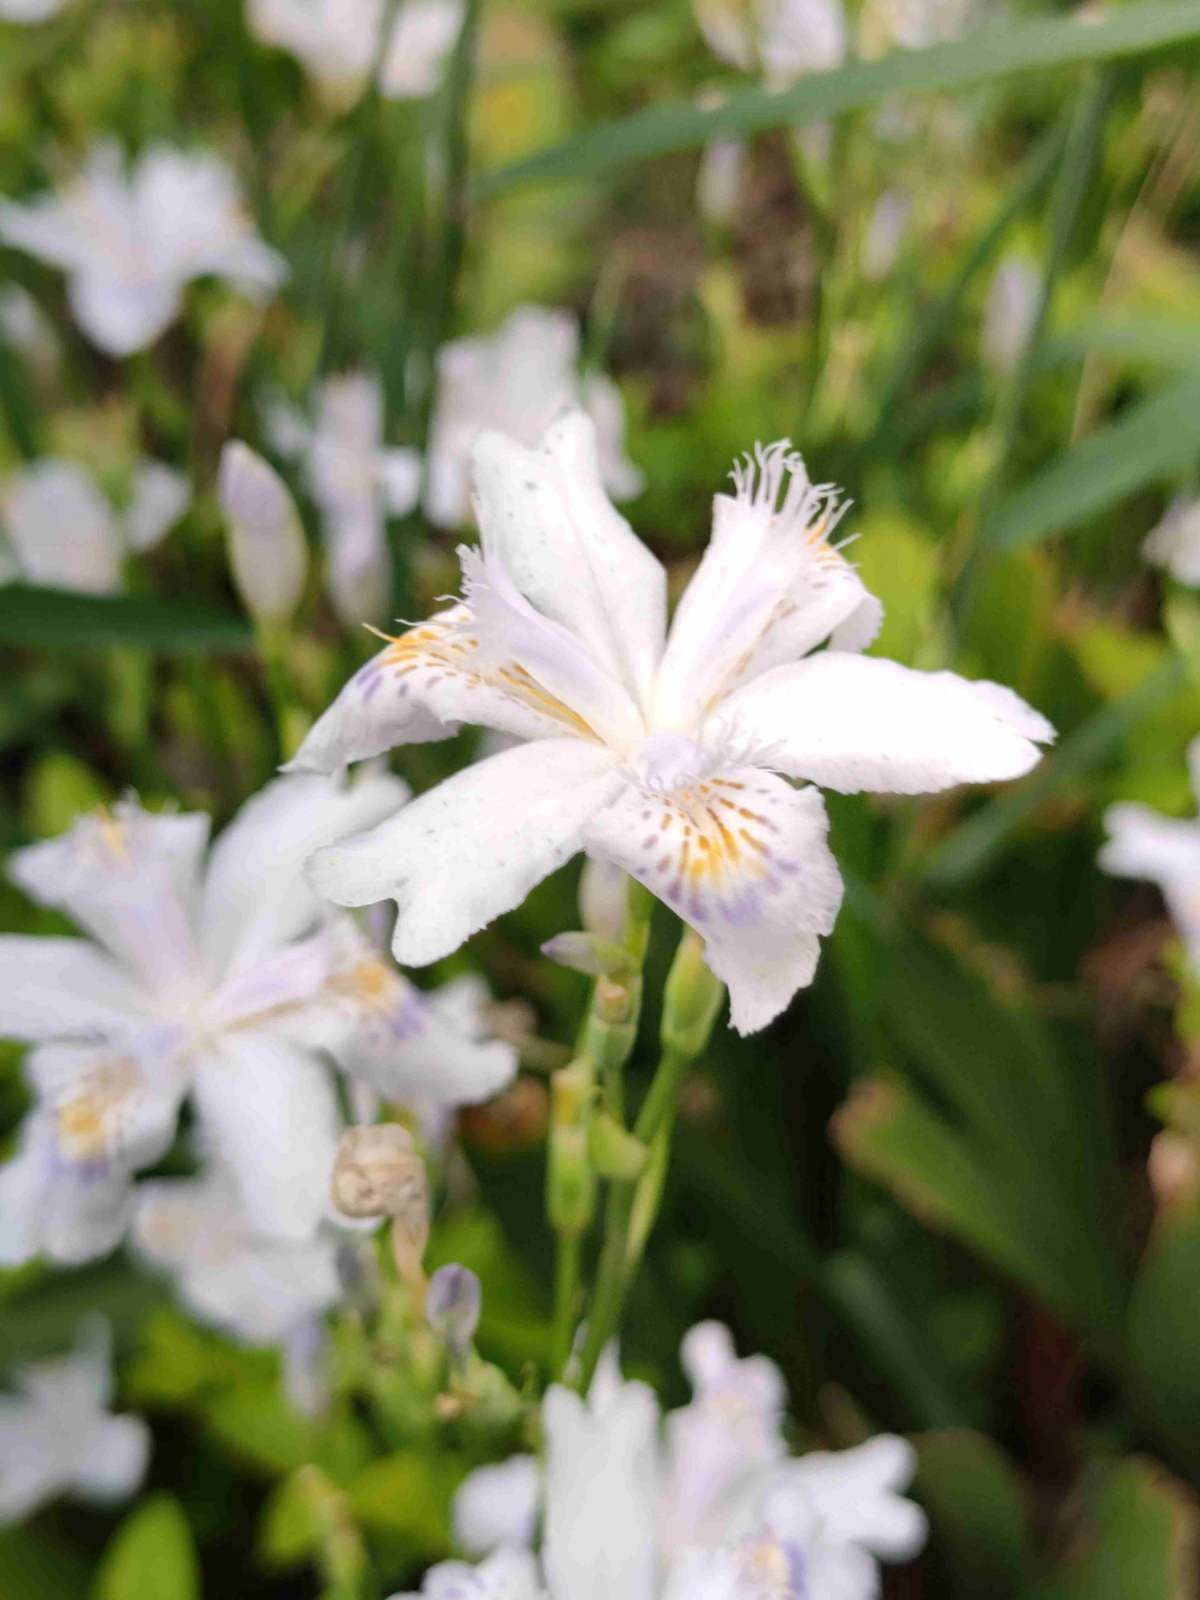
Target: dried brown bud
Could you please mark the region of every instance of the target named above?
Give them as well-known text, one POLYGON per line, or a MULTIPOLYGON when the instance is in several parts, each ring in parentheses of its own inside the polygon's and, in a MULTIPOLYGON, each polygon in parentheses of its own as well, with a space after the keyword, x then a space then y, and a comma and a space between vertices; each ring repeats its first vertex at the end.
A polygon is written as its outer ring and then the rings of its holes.
POLYGON ((357 1218, 393 1217, 421 1250, 428 1231, 427 1181, 425 1163, 415 1150, 411 1135, 397 1123, 349 1128, 340 1140, 330 1188, 335 1207, 345 1215, 357 1218))

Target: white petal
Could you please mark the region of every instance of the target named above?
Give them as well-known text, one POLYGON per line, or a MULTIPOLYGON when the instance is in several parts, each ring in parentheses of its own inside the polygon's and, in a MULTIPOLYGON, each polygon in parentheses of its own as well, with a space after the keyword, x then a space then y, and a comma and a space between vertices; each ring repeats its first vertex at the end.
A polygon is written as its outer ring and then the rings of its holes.
POLYGON ((548 739, 511 749, 462 771, 403 808, 394 818, 357 840, 318 852, 309 869, 315 892, 339 904, 361 905, 392 897, 399 907, 393 949, 400 963, 419 966, 447 955, 500 914, 520 904, 531 889, 579 850, 586 821, 620 786, 607 751, 580 739, 548 739))
POLYGON ((988 782, 1022 776, 1040 760, 1038 745, 1054 738, 1050 724, 1008 688, 985 681, 970 682, 951 672, 921 673, 885 659, 827 652, 794 665, 777 668, 730 696, 713 720, 713 734, 752 742, 757 759, 782 771, 843 792, 927 793, 968 782, 988 782))
POLYGON ((339 1066, 367 1082, 388 1100, 405 1104, 421 1103, 443 1106, 475 1105, 488 1100, 513 1080, 517 1069, 516 1049, 505 1042, 471 1037, 438 1013, 437 995, 427 996, 377 957, 369 957, 345 975, 338 999, 350 1013, 351 1024, 335 1054, 339 1066))
POLYGON ((457 39, 465 9, 463 0, 407 0, 397 17, 380 76, 380 89, 385 98, 418 98, 432 93, 438 87, 445 60, 457 39))
POLYGON ((729 988, 732 1025, 741 1033, 757 1032, 783 1010, 797 989, 811 982, 819 953, 818 936, 832 930, 842 895, 841 877, 826 842, 827 820, 820 794, 810 787, 797 790, 767 771, 733 767, 669 797, 642 791, 631 783, 586 829, 587 849, 608 858, 645 884, 704 938, 706 964, 729 988))
POLYGON ((73 1265, 108 1254, 121 1241, 132 1213, 133 1187, 127 1175, 101 1166, 80 1166, 61 1159, 51 1115, 35 1111, 25 1120, 17 1152, 0 1169, 0 1266, 16 1266, 40 1256, 63 1265, 73 1265))
POLYGON ((145 1421, 136 1416, 112 1416, 104 1418, 91 1435, 87 1457, 80 1462, 73 1488, 86 1498, 102 1503, 110 1503, 127 1498, 137 1490, 144 1477, 151 1449, 151 1432, 145 1421))
POLYGON ((349 627, 365 623, 374 624, 383 620, 389 608, 392 584, 391 563, 385 537, 381 513, 372 496, 365 496, 356 505, 342 505, 326 511, 322 520, 322 529, 327 552, 329 592, 338 616, 349 627))
POLYGON ((502 1546, 529 1548, 533 1543, 541 1491, 541 1471, 537 1458, 529 1455, 514 1455, 503 1463, 477 1468, 464 1479, 455 1495, 453 1510, 453 1530, 456 1544, 469 1555, 479 1558, 502 1546))
POLYGON ((834 1542, 859 1544, 887 1561, 908 1560, 922 1548, 929 1528, 922 1509, 898 1493, 910 1482, 915 1466, 915 1454, 907 1441, 892 1435, 879 1435, 854 1448, 837 1452, 814 1452, 788 1465, 788 1480, 802 1486, 820 1516, 823 1533, 834 1542))
POLYGON ((311 1238, 327 1208, 329 1184, 341 1123, 329 1071, 310 1054, 261 1028, 226 1035, 195 1061, 194 1094, 211 1150, 232 1171, 250 1222, 257 1231, 290 1239, 311 1238))
POLYGON ((599 1406, 555 1384, 546 1394, 542 1412, 546 1443, 545 1505, 543 1563, 550 1593, 565 1600, 653 1600, 657 1588, 656 1471, 658 1408, 653 1394, 644 1384, 619 1382, 599 1406))
POLYGON ((269 1237, 253 1232, 235 1185, 224 1170, 214 1166, 197 1179, 151 1181, 140 1186, 132 1239, 141 1256, 152 1266, 172 1274, 183 1302, 202 1320, 254 1345, 276 1343, 335 1303, 339 1296, 335 1238, 325 1232, 303 1242, 269 1237))
POLYGON ((1115 875, 1146 879, 1162 885, 1192 883, 1200 890, 1200 827, 1195 820, 1169 818, 1144 805, 1128 802, 1109 807, 1103 820, 1110 837, 1098 857, 1101 868, 1115 875))
POLYGON ((501 560, 517 588, 542 614, 561 623, 585 641, 595 658, 647 709, 665 632, 666 583, 663 568, 609 501, 603 486, 594 424, 583 412, 567 412, 548 430, 537 449, 532 451, 499 434, 485 434, 476 441, 471 460, 476 509, 484 552, 501 560))
POLYGON ((180 1030, 153 1027, 123 1043, 109 1045, 54 1043, 40 1045, 26 1058, 25 1071, 43 1109, 53 1118, 57 1165, 84 1169, 94 1176, 127 1174, 160 1160, 173 1142, 179 1107, 188 1085, 180 1030))
POLYGON ((134 471, 132 496, 124 515, 124 530, 127 543, 134 551, 143 551, 153 548, 183 515, 190 501, 190 487, 185 475, 160 462, 147 460, 140 463, 134 471))
POLYGON ((346 784, 309 774, 277 779, 244 805, 213 847, 203 891, 201 925, 204 947, 214 973, 244 972, 269 953, 310 930, 321 910, 304 880, 301 866, 315 848, 373 824, 403 802, 409 790, 400 780, 384 773, 364 773, 356 783, 346 784))
POLYGON ((121 588, 122 547, 111 508, 89 472, 73 461, 48 458, 30 464, 9 477, 3 489, 3 525, 23 576, 30 583, 86 593, 112 594, 121 588))
POLYGON ((1177 495, 1170 503, 1162 519, 1147 536, 1142 545, 1142 555, 1148 561, 1168 569, 1177 580, 1190 585, 1200 585, 1200 501, 1177 495))
POLYGON ((473 657, 462 628, 470 614, 459 605, 400 635, 355 674, 335 701, 314 726, 286 770, 330 772, 404 744, 448 738, 463 723, 473 723, 525 738, 553 737, 579 722, 570 711, 514 672, 487 675, 473 657))
POLYGON ((81 267, 88 258, 88 243, 77 224, 73 211, 55 195, 43 195, 25 204, 7 200, 0 201, 0 238, 8 245, 24 251, 49 264, 69 271, 81 267))
POLYGON ((8 863, 11 879, 38 903, 63 910, 127 965, 158 998, 192 996, 200 979, 193 930, 196 878, 208 835, 209 819, 203 814, 150 813, 130 799, 107 811, 81 816, 67 833, 16 852, 8 863))
POLYGON ((844 508, 832 486, 810 484, 802 461, 784 440, 743 459, 734 469, 736 494, 715 496, 710 544, 676 611, 655 692, 656 725, 692 732, 698 719, 724 694, 775 666, 801 658, 828 638, 836 649, 862 649, 877 632, 883 609, 864 587, 852 565, 828 540, 844 508))
POLYGON ((122 358, 151 345, 178 316, 181 306, 180 291, 174 282, 149 279, 129 280, 85 267, 69 281, 68 298, 75 321, 95 346, 110 356, 122 358))
POLYGON ((128 1032, 145 1021, 145 999, 119 966, 84 940, 46 937, 4 936, 0 938, 0 958, 6 979, 0 993, 0 1037, 29 1041, 128 1032))
POLYGON ((421 479, 421 459, 417 450, 395 447, 382 450, 379 459, 380 479, 389 516, 398 517, 406 515, 415 508, 419 500, 421 479))

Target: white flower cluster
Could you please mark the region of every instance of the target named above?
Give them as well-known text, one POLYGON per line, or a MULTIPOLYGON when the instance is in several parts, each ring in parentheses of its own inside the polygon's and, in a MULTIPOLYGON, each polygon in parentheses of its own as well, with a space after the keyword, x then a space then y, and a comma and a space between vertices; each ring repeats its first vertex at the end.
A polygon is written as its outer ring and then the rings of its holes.
POLYGON ((586 1401, 565 1388, 552 1387, 543 1402, 544 1468, 527 1456, 474 1472, 460 1488, 455 1509, 455 1534, 466 1551, 486 1558, 476 1567, 456 1560, 429 1571, 419 1595, 426 1600, 682 1600, 877 1600, 880 1561, 906 1561, 922 1547, 927 1529, 921 1509, 901 1495, 915 1466, 911 1447, 898 1437, 880 1436, 848 1451, 791 1457, 784 1436, 785 1387, 777 1367, 763 1356, 738 1360, 726 1328, 706 1322, 687 1334, 681 1356, 694 1393, 690 1403, 661 1419, 655 1395, 643 1383, 623 1381, 611 1356, 600 1368, 586 1401))

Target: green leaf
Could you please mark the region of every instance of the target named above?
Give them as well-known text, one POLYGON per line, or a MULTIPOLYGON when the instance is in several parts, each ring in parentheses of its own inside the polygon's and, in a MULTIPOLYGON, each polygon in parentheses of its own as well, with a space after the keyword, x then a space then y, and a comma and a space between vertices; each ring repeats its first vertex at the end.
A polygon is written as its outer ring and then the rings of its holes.
POLYGON ((191 1533, 182 1508, 171 1495, 158 1494, 143 1503, 125 1519, 105 1550, 93 1589, 93 1600, 162 1600, 200 1600, 200 1575, 191 1533))
POLYGON ((166 601, 130 596, 97 596, 19 585, 0 586, 0 644, 59 650, 127 646, 165 654, 239 652, 252 648, 253 634, 248 622, 235 614, 192 601, 166 601))
POLYGON ((1088 1484, 1083 1528, 1057 1576, 1041 1600, 1192 1600, 1200 1585, 1196 1554, 1199 1529, 1195 1504, 1184 1488, 1154 1464, 1136 1456, 1095 1469, 1088 1484))
POLYGON ((60 1536, 52 1536, 38 1527, 24 1526, 0 1529, 0 1597, 4 1600, 46 1600, 50 1595, 56 1600, 74 1600, 87 1594, 94 1563, 60 1536))
POLYGON ((1027 1591, 1031 1557, 1029 1508, 1021 1480, 999 1448, 983 1434, 963 1429, 926 1434, 914 1440, 919 1460, 914 1489, 932 1519, 932 1548, 948 1568, 954 1594, 977 1600, 1008 1600, 1027 1591))
POLYGON ((601 124, 526 160, 484 176, 478 190, 485 199, 521 184, 596 176, 674 151, 695 148, 719 137, 741 137, 779 127, 797 127, 871 106, 890 94, 966 89, 1017 74, 1135 55, 1200 38, 1200 16, 1193 0, 1151 0, 1109 11, 1102 19, 1075 17, 1043 19, 975 30, 962 40, 922 50, 899 50, 878 61, 853 63, 830 72, 806 75, 802 81, 780 92, 754 88, 729 95, 719 106, 705 108, 693 103, 653 107, 619 121, 601 124))
POLYGON ((1010 550, 1074 528, 1145 486, 1184 473, 1200 451, 1200 374, 1193 371, 1177 378, 1156 393, 1131 406, 1117 418, 1059 456, 1000 502, 982 529, 981 548, 992 551, 1010 550))
POLYGON ((1156 1223, 1135 1281, 1126 1331, 1131 1389, 1135 1405, 1143 1418, 1187 1466, 1200 1471, 1200 1345, 1193 1320, 1183 1309, 1200 1304, 1200 1206, 1191 1201, 1165 1213, 1156 1223))
POLYGON ((347 1488, 347 1499, 357 1520, 368 1530, 401 1536, 419 1550, 437 1554, 448 1548, 450 1537, 450 1504, 455 1483, 462 1474, 458 1464, 454 1464, 452 1473, 445 1470, 449 1464, 441 1456, 431 1459, 412 1452, 398 1452, 372 1462, 347 1488))

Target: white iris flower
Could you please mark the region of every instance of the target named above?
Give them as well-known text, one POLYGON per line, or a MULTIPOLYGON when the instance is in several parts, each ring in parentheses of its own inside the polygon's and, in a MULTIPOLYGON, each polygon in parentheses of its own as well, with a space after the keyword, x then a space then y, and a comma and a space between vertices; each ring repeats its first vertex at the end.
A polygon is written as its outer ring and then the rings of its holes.
POLYGON ((481 724, 523 741, 451 777, 361 838, 317 853, 309 871, 318 893, 347 906, 395 898, 399 911, 392 949, 401 963, 420 965, 448 955, 581 849, 632 874, 703 936, 710 969, 729 986, 734 1027, 748 1033, 765 1026, 814 975, 821 936, 832 929, 843 891, 818 787, 912 794, 1019 776, 1033 766, 1052 728, 1009 689, 860 655, 878 630, 882 608, 830 537, 840 512, 835 490, 811 484, 787 442, 759 450, 734 470, 735 492, 716 496, 711 542, 667 630, 665 571, 605 497, 593 425, 577 412, 557 421, 536 451, 493 433, 476 442, 473 467, 481 549, 462 549, 463 600, 396 638, 355 676, 311 732, 292 765, 329 773, 395 745, 445 737, 463 722, 481 724))
POLYGON ((388 964, 350 918, 323 909, 304 882, 300 865, 315 846, 376 822, 406 798, 405 785, 373 772, 352 787, 313 777, 278 779, 247 804, 207 854, 207 816, 150 814, 129 800, 110 814, 81 818, 65 836, 18 851, 9 864, 12 878, 36 902, 66 912, 89 938, 10 936, 0 940, 7 983, 0 1004, 0 1035, 34 1043, 26 1068, 36 1097, 15 1157, 0 1170, 0 1260, 16 1263, 40 1252, 60 1260, 82 1260, 113 1248, 129 1223, 135 1172, 160 1158, 174 1138, 180 1105, 190 1096, 207 1147, 232 1174, 250 1231, 296 1240, 311 1239, 327 1209, 329 1179, 342 1120, 326 1056, 389 1099, 459 1104, 487 1099, 513 1077, 516 1056, 510 1046, 470 1036, 388 964))

